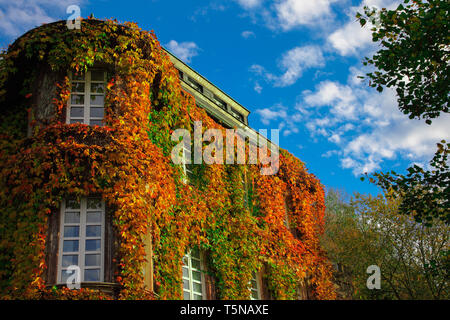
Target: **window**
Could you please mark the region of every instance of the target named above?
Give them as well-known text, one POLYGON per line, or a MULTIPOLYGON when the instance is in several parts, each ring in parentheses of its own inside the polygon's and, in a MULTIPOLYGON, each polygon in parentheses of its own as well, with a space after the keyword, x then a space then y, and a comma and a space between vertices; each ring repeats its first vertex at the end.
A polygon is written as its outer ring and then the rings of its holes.
POLYGON ((88 70, 85 74, 77 75, 72 74, 71 81, 71 94, 69 102, 67 118, 67 123, 82 123, 90 125, 97 125, 101 126, 103 121, 104 115, 105 82, 105 72, 101 70, 88 70))
POLYGON ((203 87, 197 82, 190 77, 188 77, 188 81, 189 85, 197 91, 200 91, 198 92, 203 93, 203 87))
POLYGON ((230 108, 230 112, 232 116, 242 122, 244 122, 244 116, 237 111, 233 108, 230 108))
POLYGON ((250 289, 250 299, 253 300, 259 300, 261 299, 260 288, 257 278, 257 274, 258 273, 254 272, 252 273, 252 277, 249 283, 250 289))
POLYGON ((227 104, 222 100, 215 95, 213 95, 213 101, 220 107, 224 110, 227 110, 227 104))
POLYGON ((183 265, 182 269, 183 279, 183 298, 186 300, 204 300, 205 295, 203 275, 201 271, 202 261, 201 257, 200 252, 198 248, 194 248, 187 254, 183 258, 183 265))
POLYGON ((58 264, 58 283, 66 283, 67 278, 74 273, 66 270, 72 265, 77 265, 80 269, 80 274, 81 282, 100 282, 104 281, 104 272, 103 268, 104 254, 104 227, 105 205, 103 200, 98 197, 85 197, 79 201, 75 199, 68 199, 64 201, 61 207, 61 217, 58 264))
POLYGON ((185 182, 186 184, 188 180, 192 175, 192 169, 191 148, 190 141, 184 141, 183 152, 183 169, 185 178, 185 182))
POLYGON ((285 197, 285 211, 284 222, 283 220, 285 227, 289 229, 290 227, 289 221, 288 210, 287 200, 285 197))
POLYGON ((247 179, 247 174, 248 173, 244 172, 241 177, 241 179, 244 191, 244 206, 247 207, 249 206, 248 200, 249 200, 248 188, 247 179))
POLYGON ((183 72, 182 71, 177 69, 179 74, 179 79, 182 80, 183 80, 183 72))

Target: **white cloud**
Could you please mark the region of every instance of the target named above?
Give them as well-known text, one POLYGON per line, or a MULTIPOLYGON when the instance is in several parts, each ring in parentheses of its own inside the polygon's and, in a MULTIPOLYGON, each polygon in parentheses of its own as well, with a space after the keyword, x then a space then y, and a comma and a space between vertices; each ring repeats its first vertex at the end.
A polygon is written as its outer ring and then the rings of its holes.
POLYGON ((353 21, 348 23, 341 28, 337 30, 330 35, 327 40, 336 51, 341 55, 346 56, 350 55, 354 55, 358 53, 358 49, 367 47, 372 44, 371 34, 370 30, 366 25, 363 29, 357 21, 353 21))
POLYGON ((250 38, 251 37, 255 37, 255 33, 252 31, 245 30, 247 31, 243 31, 241 34, 242 37, 246 39, 250 38))
POLYGON ((256 113, 260 115, 262 123, 265 125, 269 125, 271 121, 274 121, 278 119, 285 119, 287 118, 287 114, 286 110, 287 109, 282 106, 278 106, 274 108, 268 108, 258 109, 257 108, 256 113))
POLYGON ((274 6, 279 26, 285 31, 303 25, 307 25, 320 24, 323 19, 331 16, 331 9, 329 5, 340 0, 278 0, 274 6))
POLYGON ((329 158, 334 155, 339 153, 339 151, 337 150, 330 150, 321 155, 324 158, 329 158))
POLYGON ((279 62, 279 67, 284 73, 278 76, 270 72, 266 71, 264 67, 256 64, 251 66, 250 70, 255 73, 262 76, 276 87, 285 87, 293 84, 301 77, 304 70, 314 67, 322 67, 325 63, 321 48, 317 46, 304 46, 302 47, 296 47, 284 53, 279 62))
POLYGON ((183 42, 179 43, 174 40, 172 40, 164 46, 176 56, 183 61, 189 63, 193 57, 198 55, 199 48, 196 43, 192 42, 183 42))
POLYGON ((261 21, 269 28, 276 31, 288 31, 301 26, 326 28, 332 23, 335 16, 332 9, 333 3, 344 3, 349 0, 275 0, 271 1, 261 0, 236 0, 245 11, 247 15, 254 22, 261 21))
POLYGON ((341 138, 338 134, 334 133, 327 139, 330 141, 338 144, 339 143, 341 142, 341 138))
POLYGON ((313 93, 307 90, 303 93, 306 104, 310 106, 331 106, 330 111, 334 116, 338 118, 355 119, 357 110, 356 107, 356 97, 352 90, 349 86, 327 80, 320 83, 316 88, 317 91, 313 93))
MULTIPOLYGON (((352 169, 355 175, 380 169, 383 161, 401 158, 416 161, 428 161, 432 156, 435 150, 435 144, 442 139, 450 139, 450 129, 448 125, 450 121, 450 116, 444 115, 433 121, 431 127, 422 120, 411 120, 398 110, 395 93, 389 89, 379 93, 372 88, 368 88, 363 83, 354 81, 354 77, 350 76, 346 84, 328 81, 324 81, 317 85, 314 92, 308 91, 303 92, 302 100, 297 108, 309 109, 314 108, 316 112, 305 113, 307 118, 306 128, 310 131, 312 137, 323 136, 340 148, 338 154, 342 167, 352 169)), ((354 75, 357 69, 351 68, 350 73, 354 75)))
POLYGON ((262 87, 258 82, 255 82, 254 89, 256 92, 260 94, 261 93, 263 88, 262 87))
POLYGON ((278 128, 282 133, 285 136, 289 135, 293 133, 298 133, 299 131, 297 124, 297 122, 301 121, 302 116, 299 114, 294 115, 290 114, 288 108, 281 104, 277 104, 269 108, 256 109, 256 112, 261 118, 262 123, 267 126, 276 122, 278 123, 278 128))
POLYGON ((69 17, 66 13, 66 9, 69 5, 76 4, 80 5, 83 1, 81 0, 63 0, 59 1, 45 0, 16 0, 12 1, 8 0, 0 0, 0 33, 12 38, 20 35, 30 29, 39 26, 44 23, 48 23, 59 19, 69 17))
POLYGON ((364 6, 380 9, 384 7, 389 9, 393 8, 399 4, 399 0, 363 0, 359 6, 350 7, 347 13, 348 19, 346 23, 328 36, 327 41, 331 46, 335 50, 342 56, 357 55, 361 54, 360 50, 371 50, 375 48, 375 44, 372 42, 371 31, 372 25, 370 21, 363 27, 361 27, 355 16, 357 12, 364 13, 364 6))
POLYGON ((260 6, 264 0, 236 0, 240 5, 246 9, 251 9, 260 6))
POLYGON ((308 68, 315 67, 320 67, 324 65, 324 58, 320 47, 314 46, 307 46, 303 47, 297 47, 288 51, 284 54, 280 63, 281 70, 285 70, 285 73, 280 77, 276 80, 280 80, 274 85, 282 87, 291 85, 297 81, 301 77, 303 70, 308 68))
MULTIPOLYGON (((342 167, 351 170, 355 176, 368 172, 381 169, 384 161, 402 159, 411 162, 426 163, 431 159, 435 151, 435 144, 442 139, 450 140, 450 115, 444 115, 434 120, 431 126, 427 125, 423 120, 411 120, 399 111, 394 90, 387 89, 380 93, 363 83, 354 81, 354 77, 358 69, 352 67, 347 83, 324 81, 318 84, 314 91, 304 91, 301 96, 295 108, 291 109, 279 104, 269 108, 260 109, 256 111, 265 125, 276 124, 284 136, 298 132, 300 127, 304 126, 309 132, 314 141, 325 139, 337 147, 324 153, 321 157, 337 156, 342 167)), ((261 70, 257 66, 254 70, 261 70)))

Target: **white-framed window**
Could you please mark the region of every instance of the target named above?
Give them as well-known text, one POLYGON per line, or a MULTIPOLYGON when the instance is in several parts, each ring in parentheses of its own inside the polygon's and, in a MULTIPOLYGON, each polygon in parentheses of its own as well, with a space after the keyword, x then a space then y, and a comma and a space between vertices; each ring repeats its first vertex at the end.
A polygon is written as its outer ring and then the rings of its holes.
POLYGON ((203 263, 200 252, 198 248, 194 248, 187 254, 183 258, 182 276, 183 278, 183 296, 184 300, 205 300, 204 276, 201 270, 203 263))
POLYGON ((61 213, 59 239, 58 272, 58 283, 66 283, 68 277, 72 275, 74 271, 67 271, 68 267, 74 265, 80 267, 80 278, 81 282, 104 282, 104 245, 105 203, 100 197, 84 197, 79 201, 76 199, 68 199, 64 200, 61 206, 61 213))
POLYGON ((224 110, 227 110, 227 106, 226 102, 225 102, 219 98, 215 95, 214 94, 212 100, 220 107, 224 110))
POLYGON ((67 123, 82 123, 90 125, 103 125, 104 111, 104 105, 106 81, 106 72, 102 70, 92 69, 80 75, 71 74, 71 93, 67 110, 67 123))
POLYGON ((259 300, 261 299, 260 284, 259 286, 258 276, 256 272, 252 272, 252 277, 249 283, 250 297, 251 300, 259 300))
POLYGON ((242 122, 244 122, 244 116, 239 112, 233 108, 230 108, 229 113, 235 118, 242 122))
POLYGON ((190 141, 184 141, 182 158, 182 162, 184 175, 184 183, 188 183, 189 179, 192 175, 192 156, 190 141))
POLYGON ((192 88, 201 93, 203 93, 203 86, 201 85, 196 81, 190 77, 188 77, 188 82, 187 82, 192 88))

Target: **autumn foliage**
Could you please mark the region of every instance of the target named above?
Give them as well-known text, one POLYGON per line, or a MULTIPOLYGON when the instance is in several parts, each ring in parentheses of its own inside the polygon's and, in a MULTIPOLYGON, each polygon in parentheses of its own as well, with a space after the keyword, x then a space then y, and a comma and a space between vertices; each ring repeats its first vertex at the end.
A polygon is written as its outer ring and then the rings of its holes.
POLYGON ((193 121, 203 121, 203 127, 224 129, 196 105, 193 97, 181 89, 177 72, 153 32, 142 31, 134 24, 90 19, 82 21, 81 30, 68 30, 63 22, 44 25, 29 32, 17 40, 0 58, 0 203, 1 209, 0 232, 0 289, 2 298, 45 299, 93 299, 112 298, 98 291, 86 289, 73 291, 47 286, 45 276, 49 216, 58 213, 59 204, 68 195, 79 197, 100 193, 108 206, 117 237, 118 250, 115 262, 117 266, 115 280, 120 286, 119 299, 152 299, 156 297, 144 286, 142 268, 146 260, 144 238, 150 234, 153 243, 155 290, 160 299, 182 299, 181 265, 183 256, 190 247, 197 246, 209 254, 209 271, 216 280, 218 299, 249 299, 248 283, 253 271, 265 266, 265 277, 272 295, 275 299, 296 299, 297 286, 308 285, 317 299, 333 299, 334 294, 330 280, 330 267, 317 239, 323 230, 324 198, 323 188, 318 179, 307 171, 303 163, 285 151, 280 153, 280 170, 276 175, 262 176, 259 172, 260 165, 196 165, 191 183, 184 183, 182 169, 170 161, 170 151, 174 144, 169 137, 175 128, 191 129, 193 121), (106 93, 104 127, 65 123, 66 106, 70 95, 68 72, 81 73, 93 65, 105 67, 108 75, 106 93), (34 107, 41 70, 61 75, 56 84, 57 93, 53 103, 53 114, 45 117, 38 115, 34 107), (31 134, 27 135, 27 118, 31 119, 31 134))

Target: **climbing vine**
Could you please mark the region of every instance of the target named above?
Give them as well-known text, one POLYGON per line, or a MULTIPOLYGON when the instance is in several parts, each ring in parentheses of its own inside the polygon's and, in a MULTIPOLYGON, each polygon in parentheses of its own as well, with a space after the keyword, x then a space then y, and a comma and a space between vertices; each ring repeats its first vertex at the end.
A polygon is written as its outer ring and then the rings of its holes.
POLYGON ((271 294, 275 299, 295 299, 299 285, 308 285, 317 299, 334 298, 329 265, 317 239, 323 228, 324 198, 323 187, 298 159, 283 150, 280 155, 280 167, 277 175, 260 175, 261 164, 247 165, 194 165, 191 183, 186 184, 180 167, 171 162, 170 153, 174 144, 170 135, 177 127, 192 130, 193 121, 202 121, 204 128, 225 129, 196 105, 193 97, 181 88, 177 71, 160 45, 154 33, 141 30, 133 23, 121 24, 114 20, 82 20, 81 30, 68 30, 63 22, 48 24, 32 30, 15 41, 0 57, 0 194, 0 290, 2 298, 43 299, 112 299, 111 295, 92 289, 70 290, 46 284, 48 229, 50 216, 58 214, 60 204, 68 195, 79 198, 100 193, 107 204, 117 239, 116 267, 114 278, 120 289, 117 297, 123 299, 182 299, 181 257, 191 248, 197 246, 208 254, 208 273, 216 279, 217 299, 249 299, 248 285, 253 271, 265 268, 264 276, 271 294), (77 75, 99 65, 107 71, 104 126, 90 126, 83 124, 66 124, 65 117, 70 91, 69 71, 77 75), (146 261, 144 240, 150 234, 153 248, 154 281, 156 296, 144 285, 143 267, 146 261), (45 112, 36 107, 43 98, 40 91, 46 82, 55 87, 54 98, 47 106, 45 112))

